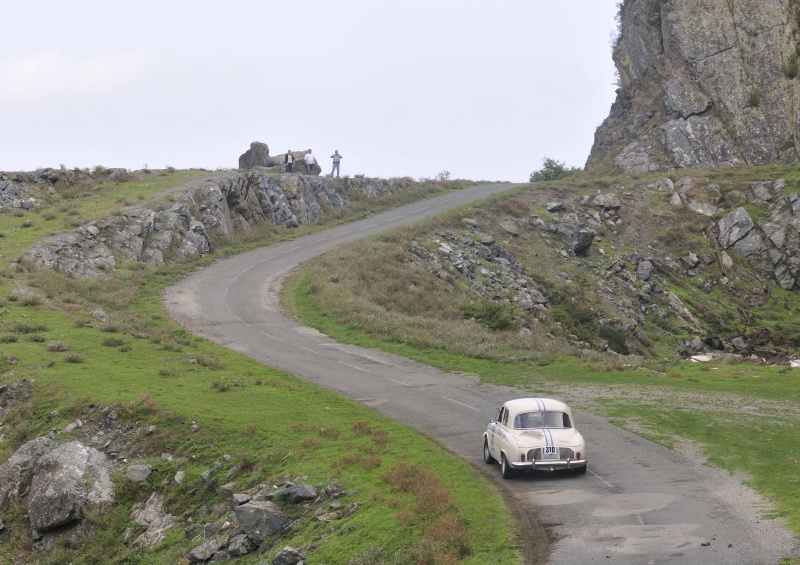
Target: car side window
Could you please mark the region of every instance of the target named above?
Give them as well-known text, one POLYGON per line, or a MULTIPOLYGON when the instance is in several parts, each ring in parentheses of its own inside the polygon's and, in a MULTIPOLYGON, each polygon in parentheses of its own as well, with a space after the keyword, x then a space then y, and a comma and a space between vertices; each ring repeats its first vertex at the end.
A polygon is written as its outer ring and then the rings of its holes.
POLYGON ((572 427, 569 416, 565 413, 563 413, 563 427, 566 428, 570 428, 572 427))
POLYGON ((505 426, 507 426, 508 413, 507 407, 503 407, 501 411, 500 420, 501 424, 505 426))

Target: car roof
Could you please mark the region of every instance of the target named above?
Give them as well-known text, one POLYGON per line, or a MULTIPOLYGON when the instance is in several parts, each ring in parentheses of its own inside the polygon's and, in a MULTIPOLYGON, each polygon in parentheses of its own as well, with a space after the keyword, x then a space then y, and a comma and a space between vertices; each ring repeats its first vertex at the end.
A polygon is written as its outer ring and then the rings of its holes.
POLYGON ((558 400, 547 398, 520 398, 507 401, 504 405, 506 406, 511 414, 515 415, 522 412, 539 411, 564 411, 570 413, 571 411, 566 404, 558 400))

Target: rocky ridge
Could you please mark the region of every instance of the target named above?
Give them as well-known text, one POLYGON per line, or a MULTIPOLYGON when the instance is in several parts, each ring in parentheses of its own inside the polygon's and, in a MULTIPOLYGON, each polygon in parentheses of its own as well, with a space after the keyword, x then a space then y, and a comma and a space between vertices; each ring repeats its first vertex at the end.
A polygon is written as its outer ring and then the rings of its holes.
MULTIPOLYGON (((259 223, 267 222, 292 228, 300 225, 317 223, 324 214, 325 209, 340 209, 348 206, 348 195, 357 193, 370 197, 392 194, 408 184, 408 179, 331 178, 284 173, 276 174, 268 170, 255 168, 245 172, 234 172, 171 196, 176 201, 161 209, 133 208, 124 214, 90 222, 66 234, 45 238, 24 251, 14 267, 50 268, 71 277, 84 278, 107 276, 126 262, 140 262, 150 265, 160 265, 168 261, 205 256, 211 249, 213 235, 227 235, 239 230, 249 230, 259 223)), ((12 206, 23 208, 34 206, 35 199, 25 199, 26 183, 13 181, 5 175, 4 185, 12 206)))

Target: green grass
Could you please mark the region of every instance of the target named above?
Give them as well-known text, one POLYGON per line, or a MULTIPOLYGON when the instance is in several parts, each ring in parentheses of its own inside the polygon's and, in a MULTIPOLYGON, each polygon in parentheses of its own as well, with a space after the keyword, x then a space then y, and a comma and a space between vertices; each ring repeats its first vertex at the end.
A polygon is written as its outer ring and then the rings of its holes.
MULTIPOLYGON (((159 548, 150 554, 119 544, 134 502, 146 500, 151 490, 164 491, 168 511, 199 524, 214 521, 214 513, 203 514, 217 504, 227 509, 227 498, 205 487, 199 474, 230 454, 221 474, 236 465, 244 469, 235 478, 237 490, 301 478, 321 487, 333 481, 356 493, 345 501, 361 505, 352 515, 327 525, 310 518, 283 545, 309 548, 310 563, 340 563, 383 547, 390 556, 405 548, 411 561, 425 555, 443 562, 449 554, 468 564, 520 563, 513 522, 496 488, 483 475, 432 441, 362 405, 342 398, 192 335, 171 320, 160 302, 163 288, 214 256, 199 261, 156 268, 128 265, 107 281, 74 281, 44 270, 29 274, 0 270, 0 384, 29 378, 37 382, 34 399, 6 413, 3 419, 7 440, 0 443, 0 461, 24 442, 80 418, 86 421, 103 419, 108 408, 119 413, 120 421, 158 426, 156 435, 136 437, 137 460, 150 461, 155 470, 147 486, 137 487, 120 475, 116 477, 118 504, 108 513, 88 519, 100 527, 78 553, 59 545, 42 563, 176 563, 188 549, 189 541, 177 526, 159 548), (453 503, 442 511, 426 497, 426 491, 406 492, 394 485, 386 474, 402 464, 425 472, 431 492, 444 493, 453 503), (89 314, 100 305, 110 318, 102 323, 89 314), (32 285, 37 295, 16 295, 15 287, 32 285), (187 472, 181 487, 170 480, 179 469, 187 472), (188 432, 192 420, 201 426, 197 433, 188 432), (162 453, 174 454, 171 460, 162 459, 162 453)), ((196 175, 177 172, 129 185, 125 182, 94 193, 74 193, 61 212, 20 216, 9 214, 0 243, 0 256, 11 257, 47 233, 68 230, 67 217, 113 213, 120 199, 144 201, 170 185, 196 175)), ((356 199, 349 212, 329 214, 327 226, 460 185, 449 182, 447 186, 419 186, 377 202, 356 199)), ((0 548, 0 562, 33 559, 24 514, 3 514, 6 536, 0 548)), ((297 230, 267 227, 257 234, 216 241, 217 257, 323 228, 309 225, 297 230)), ((238 559, 243 564, 263 562, 264 555, 238 559)))
MULTIPOLYGON (((333 480, 358 493, 348 500, 362 505, 351 517, 335 524, 334 530, 356 528, 360 536, 335 536, 312 552, 315 562, 340 562, 342 556, 357 556, 378 545, 394 553, 420 535, 424 524, 412 519, 408 530, 398 527, 398 517, 414 513, 414 497, 397 497, 382 475, 401 463, 414 464, 431 471, 449 492, 468 529, 469 551, 463 563, 515 563, 519 558, 512 535, 513 527, 504 510, 499 493, 478 471, 419 435, 372 410, 193 336, 182 336, 180 352, 146 339, 127 338, 131 347, 127 352, 107 345, 108 334, 96 328, 76 328, 72 319, 46 307, 26 308, 7 305, 0 321, 4 326, 21 317, 34 318, 48 338, 68 339, 85 360, 82 364, 67 363, 63 353, 39 343, 22 340, 14 343, 14 379, 35 379, 40 390, 34 414, 25 414, 25 426, 10 413, 5 422, 28 435, 13 438, 15 445, 55 427, 63 427, 76 416, 75 406, 90 401, 129 412, 131 418, 149 416, 172 431, 152 440, 159 446, 148 459, 160 466, 150 483, 158 486, 160 477, 171 477, 180 468, 189 468, 184 486, 167 488, 173 513, 186 503, 196 512, 203 501, 192 500, 187 493, 200 485, 199 473, 227 453, 234 455, 231 466, 247 453, 252 471, 236 480, 243 487, 306 476, 311 484, 324 485, 333 480), (160 450, 185 455, 170 464, 159 459, 160 450), (369 422, 370 434, 357 436, 353 430, 355 422, 369 422), (366 453, 377 459, 377 468, 365 468, 358 457, 366 453), (186 433, 189 419, 199 423, 203 432, 196 435, 186 433), (338 429, 338 437, 320 436, 320 428, 338 429), (54 420, 48 416, 55 410, 63 416, 54 420), (219 382, 231 383, 231 387, 214 387, 219 382)), ((187 545, 179 535, 146 559, 148 563, 171 563, 187 545)), ((292 538, 292 545, 307 546, 328 527, 320 523, 292 538)), ((117 547, 120 563, 131 556, 126 550, 117 547)), ((130 502, 146 498, 147 492, 134 494, 130 502)), ((77 564, 89 558, 72 557, 77 564)), ((12 447, 5 442, 5 456, 12 447)), ((225 502, 214 494, 210 500, 225 502)), ((114 519, 124 526, 123 516, 114 519)))
POLYGON ((707 411, 695 408, 660 408, 656 406, 628 406, 616 404, 612 401, 606 413, 610 420, 624 427, 631 422, 644 423, 648 429, 653 430, 651 434, 643 434, 660 443, 670 446, 676 437, 687 438, 704 446, 710 464, 735 472, 742 473, 748 485, 776 504, 776 510, 765 518, 781 517, 787 520, 792 531, 800 532, 800 517, 797 510, 800 499, 800 475, 796 470, 800 461, 799 434, 797 427, 797 415, 753 414, 741 411, 707 411))

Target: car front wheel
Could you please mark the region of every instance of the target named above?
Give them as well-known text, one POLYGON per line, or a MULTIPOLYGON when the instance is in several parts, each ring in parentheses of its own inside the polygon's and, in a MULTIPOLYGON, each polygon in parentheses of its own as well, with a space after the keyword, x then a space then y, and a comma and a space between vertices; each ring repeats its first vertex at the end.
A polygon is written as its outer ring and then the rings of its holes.
POLYGON ((485 463, 490 464, 495 463, 496 461, 490 452, 487 439, 485 439, 484 444, 483 451, 483 455, 485 463))
POLYGON ((514 471, 508 463, 506 456, 503 453, 501 456, 501 473, 503 479, 510 479, 514 477, 514 471))

